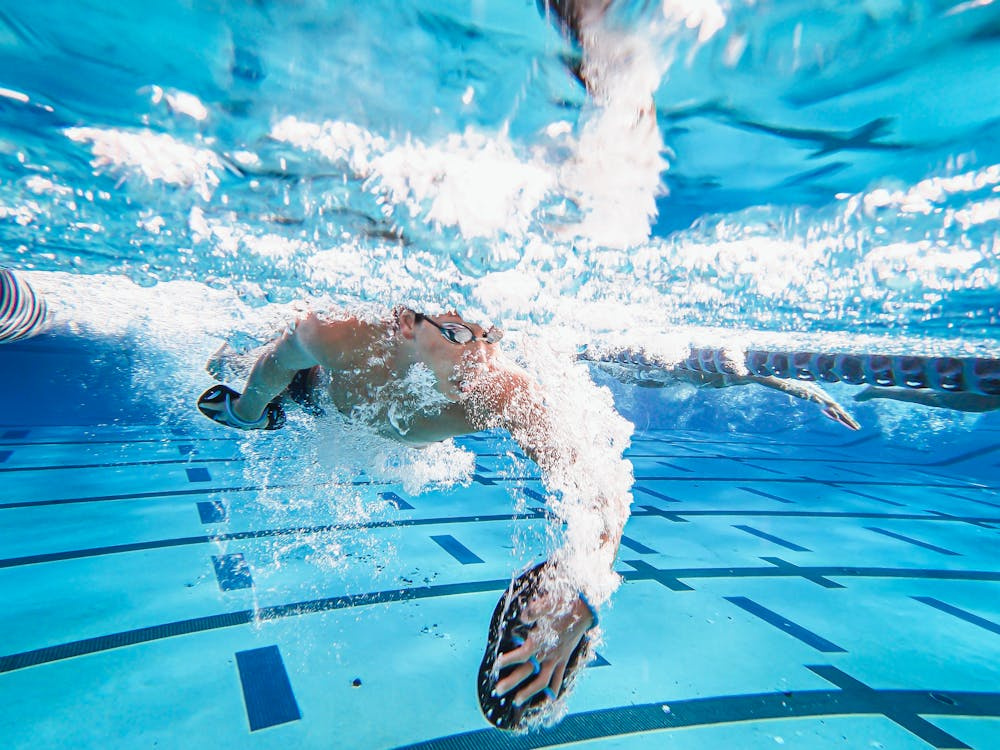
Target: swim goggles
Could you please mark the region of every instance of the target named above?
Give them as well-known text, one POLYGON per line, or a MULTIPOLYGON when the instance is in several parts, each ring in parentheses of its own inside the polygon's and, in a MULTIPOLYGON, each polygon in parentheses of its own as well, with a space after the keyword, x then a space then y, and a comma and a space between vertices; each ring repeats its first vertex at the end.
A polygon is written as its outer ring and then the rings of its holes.
POLYGON ((426 315, 415 312, 415 322, 426 321, 433 325, 441 332, 442 336, 452 343, 462 345, 470 343, 480 338, 487 343, 492 344, 499 342, 504 334, 502 330, 492 326, 482 337, 477 337, 473 330, 467 325, 453 322, 438 323, 426 315))

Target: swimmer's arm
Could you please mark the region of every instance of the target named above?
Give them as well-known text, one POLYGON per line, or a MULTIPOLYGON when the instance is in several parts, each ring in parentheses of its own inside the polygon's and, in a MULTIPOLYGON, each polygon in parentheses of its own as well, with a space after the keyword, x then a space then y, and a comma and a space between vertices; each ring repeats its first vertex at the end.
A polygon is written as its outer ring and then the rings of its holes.
MULTIPOLYGON (((525 705, 548 686, 558 694, 566 668, 573 652, 590 627, 595 625, 596 610, 589 603, 599 606, 609 591, 590 591, 586 581, 570 572, 570 578, 582 594, 569 600, 549 600, 544 596, 529 603, 521 617, 522 622, 528 623, 547 616, 556 640, 547 641, 532 629, 521 644, 499 655, 496 662, 497 668, 516 667, 495 686, 498 695, 510 694, 517 705, 525 705), (538 668, 529 669, 533 659, 538 668)), ((486 391, 491 397, 495 419, 481 426, 503 426, 508 430, 527 455, 538 464, 544 474, 576 470, 578 458, 570 443, 571 436, 559 435, 537 386, 524 374, 508 371, 497 375, 487 385, 486 391)), ((591 517, 575 519, 585 523, 582 529, 571 523, 566 532, 567 536, 580 535, 575 541, 573 554, 587 559, 576 561, 590 568, 596 558, 598 568, 606 563, 609 576, 613 574, 613 564, 628 513, 628 498, 612 498, 598 497, 591 517), (595 535, 587 539, 594 515, 601 521, 593 525, 595 535)), ((572 564, 564 558, 561 562, 572 564)))
POLYGON ((746 375, 737 377, 738 381, 731 384, 754 383, 783 392, 793 397, 798 398, 818 404, 822 409, 825 416, 853 430, 861 429, 859 423, 855 420, 831 397, 821 388, 813 383, 786 379, 781 379, 771 376, 760 376, 746 375))
MULTIPOLYGON (((577 457, 569 436, 558 439, 557 432, 537 385, 522 371, 497 369, 487 378, 480 397, 473 396, 469 401, 489 404, 488 414, 473 415, 471 420, 475 429, 499 426, 507 430, 528 457, 538 465, 544 475, 550 475, 558 471, 572 471, 577 457)), ((618 550, 625 523, 628 518, 628 498, 602 498, 595 503, 594 512, 602 521, 597 548, 611 570, 618 550)))
POLYGON ((317 365, 334 366, 346 356, 346 350, 352 331, 352 320, 342 321, 323 321, 311 313, 290 327, 284 334, 268 345, 251 370, 242 394, 233 404, 233 410, 238 418, 253 422, 261 417, 268 404, 288 387, 297 372, 317 365))

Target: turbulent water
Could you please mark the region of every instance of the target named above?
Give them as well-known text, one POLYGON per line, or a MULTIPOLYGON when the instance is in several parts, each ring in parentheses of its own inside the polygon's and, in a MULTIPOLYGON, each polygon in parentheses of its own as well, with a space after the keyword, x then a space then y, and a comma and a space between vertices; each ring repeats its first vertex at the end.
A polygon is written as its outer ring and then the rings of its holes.
MULTIPOLYGON (((222 340, 262 342, 304 306, 406 303, 430 311, 452 308, 508 328, 507 351, 526 364, 525 340, 539 336, 565 356, 594 338, 682 353, 691 341, 713 346, 792 345, 901 353, 996 356, 1000 266, 1000 5, 987 0, 867 0, 841 7, 813 0, 777 3, 745 0, 623 0, 574 39, 543 3, 523 2, 177 2, 156 3, 0 3, 0 263, 22 271, 47 297, 55 319, 82 332, 132 336, 151 383, 197 390, 201 362, 222 340)), ((683 388, 651 406, 686 424, 683 388)), ((165 414, 187 413, 187 401, 163 395, 165 414)))
MULTIPOLYGON (((66 335, 116 342, 131 364, 132 389, 155 416, 175 426, 209 429, 192 404, 209 382, 203 363, 224 342, 241 351, 264 343, 303 310, 362 306, 372 315, 400 303, 430 313, 450 309, 508 330, 500 347, 545 389, 566 460, 548 472, 549 506, 569 525, 516 541, 511 568, 530 561, 540 543, 557 547, 574 586, 606 598, 616 582, 592 547, 598 535, 623 521, 632 469, 622 457, 633 426, 764 431, 824 423, 815 406, 751 387, 709 394, 685 384, 652 392, 622 385, 574 360, 581 344, 642 347, 664 361, 683 359, 692 343, 737 352, 749 346, 903 354, 1000 357, 1000 4, 989 0, 865 0, 847 5, 810 0, 621 0, 574 39, 547 8, 530 0, 337 0, 17 2, 0 0, 0 265, 13 268, 45 297, 53 326, 66 335)), ((323 518, 348 526, 392 515, 350 484, 357 473, 402 484, 407 492, 471 482, 474 454, 449 441, 418 452, 341 419, 291 411, 284 431, 241 436, 247 485, 258 488, 259 501, 240 508, 249 527, 304 528, 323 518)), ((360 530, 322 538, 300 531, 275 540, 272 568, 254 573, 259 587, 301 585, 282 580, 282 561, 295 555, 344 572, 346 555, 361 555, 376 568, 393 550, 360 530)), ((888 403, 851 404, 848 385, 829 389, 868 427, 911 442, 930 442, 947 429, 975 429, 981 416, 888 403)), ((528 463, 512 450, 502 471, 523 477, 528 463)))

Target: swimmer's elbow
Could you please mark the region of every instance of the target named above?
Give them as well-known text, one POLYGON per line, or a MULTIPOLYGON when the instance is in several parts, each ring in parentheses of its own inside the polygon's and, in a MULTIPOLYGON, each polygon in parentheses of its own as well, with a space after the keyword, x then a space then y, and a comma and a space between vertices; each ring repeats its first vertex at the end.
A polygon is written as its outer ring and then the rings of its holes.
POLYGON ((318 337, 318 328, 321 324, 315 313, 310 312, 289 325, 275 343, 272 353, 274 359, 279 366, 289 370, 299 370, 311 367, 319 363, 315 350, 318 337))

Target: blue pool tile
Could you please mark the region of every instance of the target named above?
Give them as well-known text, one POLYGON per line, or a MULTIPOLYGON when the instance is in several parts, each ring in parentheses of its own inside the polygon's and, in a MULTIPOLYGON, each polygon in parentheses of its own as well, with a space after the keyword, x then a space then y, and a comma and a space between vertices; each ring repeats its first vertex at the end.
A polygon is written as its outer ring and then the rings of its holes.
POLYGON ((480 564, 485 562, 472 552, 451 535, 437 535, 430 538, 434 541, 459 562, 464 565, 469 564, 480 564))
POLYGON ((642 560, 624 560, 623 562, 633 568, 638 572, 647 575, 649 579, 657 582, 673 591, 693 591, 694 589, 668 573, 660 570, 642 560))
POLYGON ((782 503, 790 504, 794 502, 794 501, 764 491, 749 487, 741 486, 738 488, 749 493, 757 495, 768 499, 775 500, 782 503))
POLYGON ((807 552, 811 550, 768 533, 746 525, 734 525, 735 528, 763 539, 774 543, 794 551, 807 552))
POLYGON ((195 468, 188 468, 186 471, 189 482, 208 482, 212 480, 208 469, 201 467, 197 467, 195 468))
POLYGON ((836 589, 841 589, 846 587, 825 577, 814 570, 807 568, 802 568, 780 558, 772 557, 761 557, 762 560, 777 567, 787 571, 794 571, 804 579, 812 582, 825 588, 836 589))
POLYGON ((679 471, 690 473, 693 471, 692 469, 687 467, 681 466, 668 462, 660 460, 661 461, 656 461, 657 464, 679 471))
POLYGON ((621 538, 621 544, 639 554, 657 554, 657 551, 627 536, 623 535, 621 538))
POLYGON ((181 455, 190 455, 195 453, 195 446, 190 444, 177 445, 178 451, 181 455))
POLYGON ((881 503, 898 507, 905 507, 904 504, 883 498, 867 493, 856 490, 843 487, 834 483, 826 483, 828 486, 833 487, 841 492, 876 501, 881 503))
POLYGON ((223 522, 228 519, 228 512, 225 504, 221 501, 206 501, 196 503, 200 519, 203 524, 223 522))
MULTIPOLYGON (((903 705, 903 701, 892 702, 880 697, 879 692, 837 668, 830 665, 807 665, 808 669, 840 688, 847 701, 864 701, 881 712, 884 716, 918 737, 931 747, 954 750, 972 750, 967 745, 921 717, 917 712, 903 705)), ((932 700, 935 695, 943 694, 931 694, 932 700)))
POLYGON ((846 650, 771 610, 745 597, 725 597, 726 600, 775 627, 820 651, 826 653, 846 653, 846 650))
POLYGON ((961 556, 961 554, 911 537, 875 527, 865 527, 869 530, 891 538, 906 542, 938 553, 950 556, 961 556))
POLYGON ((542 503, 546 503, 546 496, 542 493, 530 488, 526 487, 520 487, 521 491, 528 497, 542 503))
POLYGON ((228 591, 251 588, 253 584, 249 566, 242 553, 237 553, 212 557, 219 587, 223 591, 228 591))
POLYGON ((301 719, 301 713, 279 650, 275 645, 235 653, 250 729, 254 731, 301 719))
POLYGON ((412 510, 415 508, 396 493, 391 491, 389 492, 383 492, 379 494, 379 498, 392 504, 399 510, 412 510))
POLYGON ((672 513, 653 506, 644 505, 640 507, 651 515, 656 515, 677 523, 688 523, 689 521, 676 513, 672 513))
POLYGON ((3 451, 0 451, 0 463, 4 462, 12 455, 13 451, 7 450, 3 451))
POLYGON ((0 439, 8 439, 12 440, 17 439, 22 439, 28 436, 30 430, 6 430, 1 436, 0 434, 0 439))
POLYGON ((931 597, 915 596, 915 600, 933 607, 941 611, 996 634, 1000 635, 1000 625, 970 612, 963 610, 931 597))
POLYGON ((605 659, 601 654, 594 652, 594 659, 586 666, 589 668, 595 668, 605 666, 610 666, 610 662, 605 659))
POLYGON ((681 502, 681 501, 668 495, 659 492, 636 484, 633 488, 635 491, 640 492, 659 499, 666 502, 681 502))

